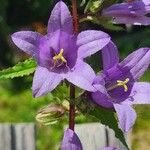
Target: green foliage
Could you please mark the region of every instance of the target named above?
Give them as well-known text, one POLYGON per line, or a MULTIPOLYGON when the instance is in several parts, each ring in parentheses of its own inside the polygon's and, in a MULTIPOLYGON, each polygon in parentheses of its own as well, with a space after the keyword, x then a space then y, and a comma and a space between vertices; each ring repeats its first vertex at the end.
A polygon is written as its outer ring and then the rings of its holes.
POLYGON ((118 0, 103 0, 103 2, 101 6, 101 8, 105 8, 110 6, 113 5, 113 4, 118 2, 118 0))
POLYGON ((111 19, 105 17, 99 16, 98 18, 97 16, 97 21, 99 25, 100 25, 106 29, 114 31, 120 31, 124 30, 124 28, 118 25, 115 25, 112 21, 111 19))
POLYGON ((89 0, 86 6, 84 11, 85 13, 89 12, 92 13, 96 13, 99 9, 103 1, 104 0, 89 0))
POLYGON ((123 31, 124 29, 124 28, 118 25, 115 25, 110 18, 103 17, 98 15, 99 16, 89 16, 91 15, 87 16, 86 17, 81 19, 80 22, 89 21, 90 21, 95 24, 99 25, 106 29, 114 31, 123 31))
POLYGON ((108 7, 112 5, 113 4, 119 0, 89 0, 85 8, 84 12, 87 13, 96 13, 106 7, 108 7))
POLYGON ((1 71, 0 72, 0 79, 6 79, 11 78, 11 79, 16 77, 20 77, 31 74, 32 73, 35 71, 36 63, 33 59, 30 59, 26 60, 24 62, 20 62, 14 66, 7 69, 5 69, 1 71))
POLYGON ((82 0, 80 5, 81 7, 85 5, 86 1, 87 0, 82 0))
POLYGON ((89 100, 89 97, 87 93, 85 93, 81 95, 77 100, 77 107, 82 113, 86 115, 90 115, 96 118, 103 124, 107 126, 112 129, 115 133, 116 138, 118 138, 127 149, 129 149, 127 144, 123 133, 119 127, 118 128, 118 123, 115 117, 115 115, 114 111, 107 109, 105 109, 94 104, 89 100))

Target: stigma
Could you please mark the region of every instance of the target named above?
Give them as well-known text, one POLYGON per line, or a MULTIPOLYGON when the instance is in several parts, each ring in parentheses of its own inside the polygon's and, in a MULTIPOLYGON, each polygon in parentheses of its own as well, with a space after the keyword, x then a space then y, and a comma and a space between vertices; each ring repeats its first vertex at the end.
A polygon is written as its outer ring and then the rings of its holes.
POLYGON ((124 92, 127 92, 128 90, 128 88, 127 83, 128 83, 130 79, 128 78, 127 77, 124 81, 120 80, 117 80, 117 84, 114 85, 108 88, 107 87, 107 91, 110 91, 119 87, 123 87, 124 88, 124 92))
POLYGON ((67 61, 63 55, 64 51, 64 49, 60 49, 60 51, 57 55, 56 53, 54 57, 53 58, 53 62, 54 64, 53 69, 56 65, 56 67, 60 67, 61 66, 65 63, 67 66, 67 61))
POLYGON ((117 86, 123 86, 125 92, 129 91, 128 90, 128 86, 126 85, 129 81, 129 78, 127 78, 123 81, 119 80, 117 80, 117 86))

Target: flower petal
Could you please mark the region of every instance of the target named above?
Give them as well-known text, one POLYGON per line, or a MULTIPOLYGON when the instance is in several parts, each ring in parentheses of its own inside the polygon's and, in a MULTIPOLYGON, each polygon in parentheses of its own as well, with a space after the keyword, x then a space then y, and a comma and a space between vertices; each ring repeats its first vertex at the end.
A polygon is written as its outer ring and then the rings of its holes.
MULTIPOLYGON (((101 106, 107 108, 113 108, 113 104, 110 100, 108 96, 109 95, 105 93, 105 90, 100 89, 95 92, 92 92, 91 97, 92 95, 92 101, 101 106)), ((99 88, 97 87, 96 87, 97 89, 99 88)))
POLYGON ((57 3, 51 13, 51 15, 48 22, 48 33, 50 33, 55 32, 55 31, 60 29, 60 30, 68 33, 71 34, 73 33, 73 29, 72 18, 68 8, 64 2, 61 1, 57 3))
POLYGON ((95 53, 100 50, 109 43, 110 39, 110 36, 107 34, 101 31, 91 30, 86 30, 88 31, 84 31, 79 34, 77 38, 77 44, 79 47, 78 52, 78 56, 81 58, 85 58, 95 53))
POLYGON ((38 66, 34 75, 33 84, 32 86, 33 94, 34 97, 39 97, 44 95, 56 88, 57 85, 61 82, 62 78, 60 75, 52 72, 49 72, 46 68, 38 66))
POLYGON ((82 145, 80 141, 80 140, 77 135, 73 130, 69 129, 67 129, 64 134, 63 141, 62 140, 61 150, 83 150, 82 145))
POLYGON ((39 49, 40 40, 42 37, 42 35, 36 32, 28 31, 19 31, 21 32, 17 32, 13 34, 12 35, 11 37, 16 46, 18 47, 26 53, 34 57, 35 58, 37 58, 38 49, 39 49))
POLYGON ((108 17, 113 17, 113 22, 117 23, 126 24, 143 25, 149 25, 150 23, 150 18, 143 15, 150 13, 150 5, 149 7, 150 2, 146 1, 148 0, 145 0, 141 1, 134 1, 129 3, 125 3, 115 4, 107 8, 102 11, 102 15, 108 17))
POLYGON ((136 113, 132 107, 130 105, 124 104, 123 105, 119 104, 115 103, 117 104, 114 104, 114 107, 118 116, 120 128, 125 132, 127 132, 131 129, 135 122, 136 118, 136 113))
POLYGON ((86 63, 80 60, 77 60, 77 62, 73 71, 69 72, 65 75, 65 77, 68 81, 81 88, 88 91, 95 91, 94 85, 93 87, 92 85, 93 81, 96 75, 95 74, 92 68, 86 63))
POLYGON ((114 18, 113 22, 121 24, 126 24, 141 25, 146 25, 144 26, 149 25, 150 25, 150 18, 145 16, 131 17, 127 17, 129 16, 125 17, 118 17, 114 18))
POLYGON ((131 94, 131 96, 133 99, 132 105, 133 104, 150 104, 150 83, 144 82, 136 82, 133 87, 131 94))
POLYGON ((139 79, 144 73, 147 70, 150 63, 150 48, 141 48, 137 50, 132 53, 118 65, 122 66, 121 67, 125 68, 130 71, 130 72, 135 80, 139 79))
POLYGON ((117 148, 113 147, 107 147, 100 149, 101 150, 119 150, 117 148))
POLYGON ((111 41, 102 49, 103 64, 103 66, 104 70, 108 70, 109 69, 118 63, 119 63, 119 57, 118 50, 115 44, 111 41))

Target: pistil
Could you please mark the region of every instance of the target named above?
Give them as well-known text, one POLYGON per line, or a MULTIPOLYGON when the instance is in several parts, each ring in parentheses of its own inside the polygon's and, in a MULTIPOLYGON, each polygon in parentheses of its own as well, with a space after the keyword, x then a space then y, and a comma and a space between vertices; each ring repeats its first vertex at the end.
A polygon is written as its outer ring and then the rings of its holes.
POLYGON ((123 81, 121 80, 117 80, 117 84, 112 86, 108 88, 107 87, 107 91, 110 91, 117 88, 118 87, 123 87, 124 88, 124 92, 127 92, 128 90, 127 82, 128 83, 129 82, 129 78, 127 78, 123 81))
POLYGON ((53 58, 53 63, 55 64, 53 66, 52 68, 54 68, 57 65, 57 67, 59 67, 63 65, 63 63, 65 63, 67 67, 67 61, 63 55, 64 49, 61 49, 59 53, 55 55, 53 58), (60 60, 61 61, 60 64, 58 64, 60 60), (58 64, 58 65, 57 64, 58 64))

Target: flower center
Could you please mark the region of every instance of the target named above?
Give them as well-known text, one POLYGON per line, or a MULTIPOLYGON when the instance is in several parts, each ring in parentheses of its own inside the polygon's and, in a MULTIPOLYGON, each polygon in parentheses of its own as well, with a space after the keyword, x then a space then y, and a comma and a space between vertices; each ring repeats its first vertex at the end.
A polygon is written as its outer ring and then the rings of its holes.
POLYGON ((128 90, 128 86, 126 85, 129 81, 129 78, 127 78, 123 81, 119 80, 117 80, 117 84, 112 86, 106 89, 108 90, 106 91, 110 91, 118 87, 123 87, 124 88, 124 92, 127 92, 128 90))
POLYGON ((65 63, 68 68, 67 63, 67 61, 63 55, 64 49, 60 49, 60 51, 57 55, 56 53, 55 56, 53 58, 53 67, 52 68, 56 67, 60 67, 61 66, 65 63))

